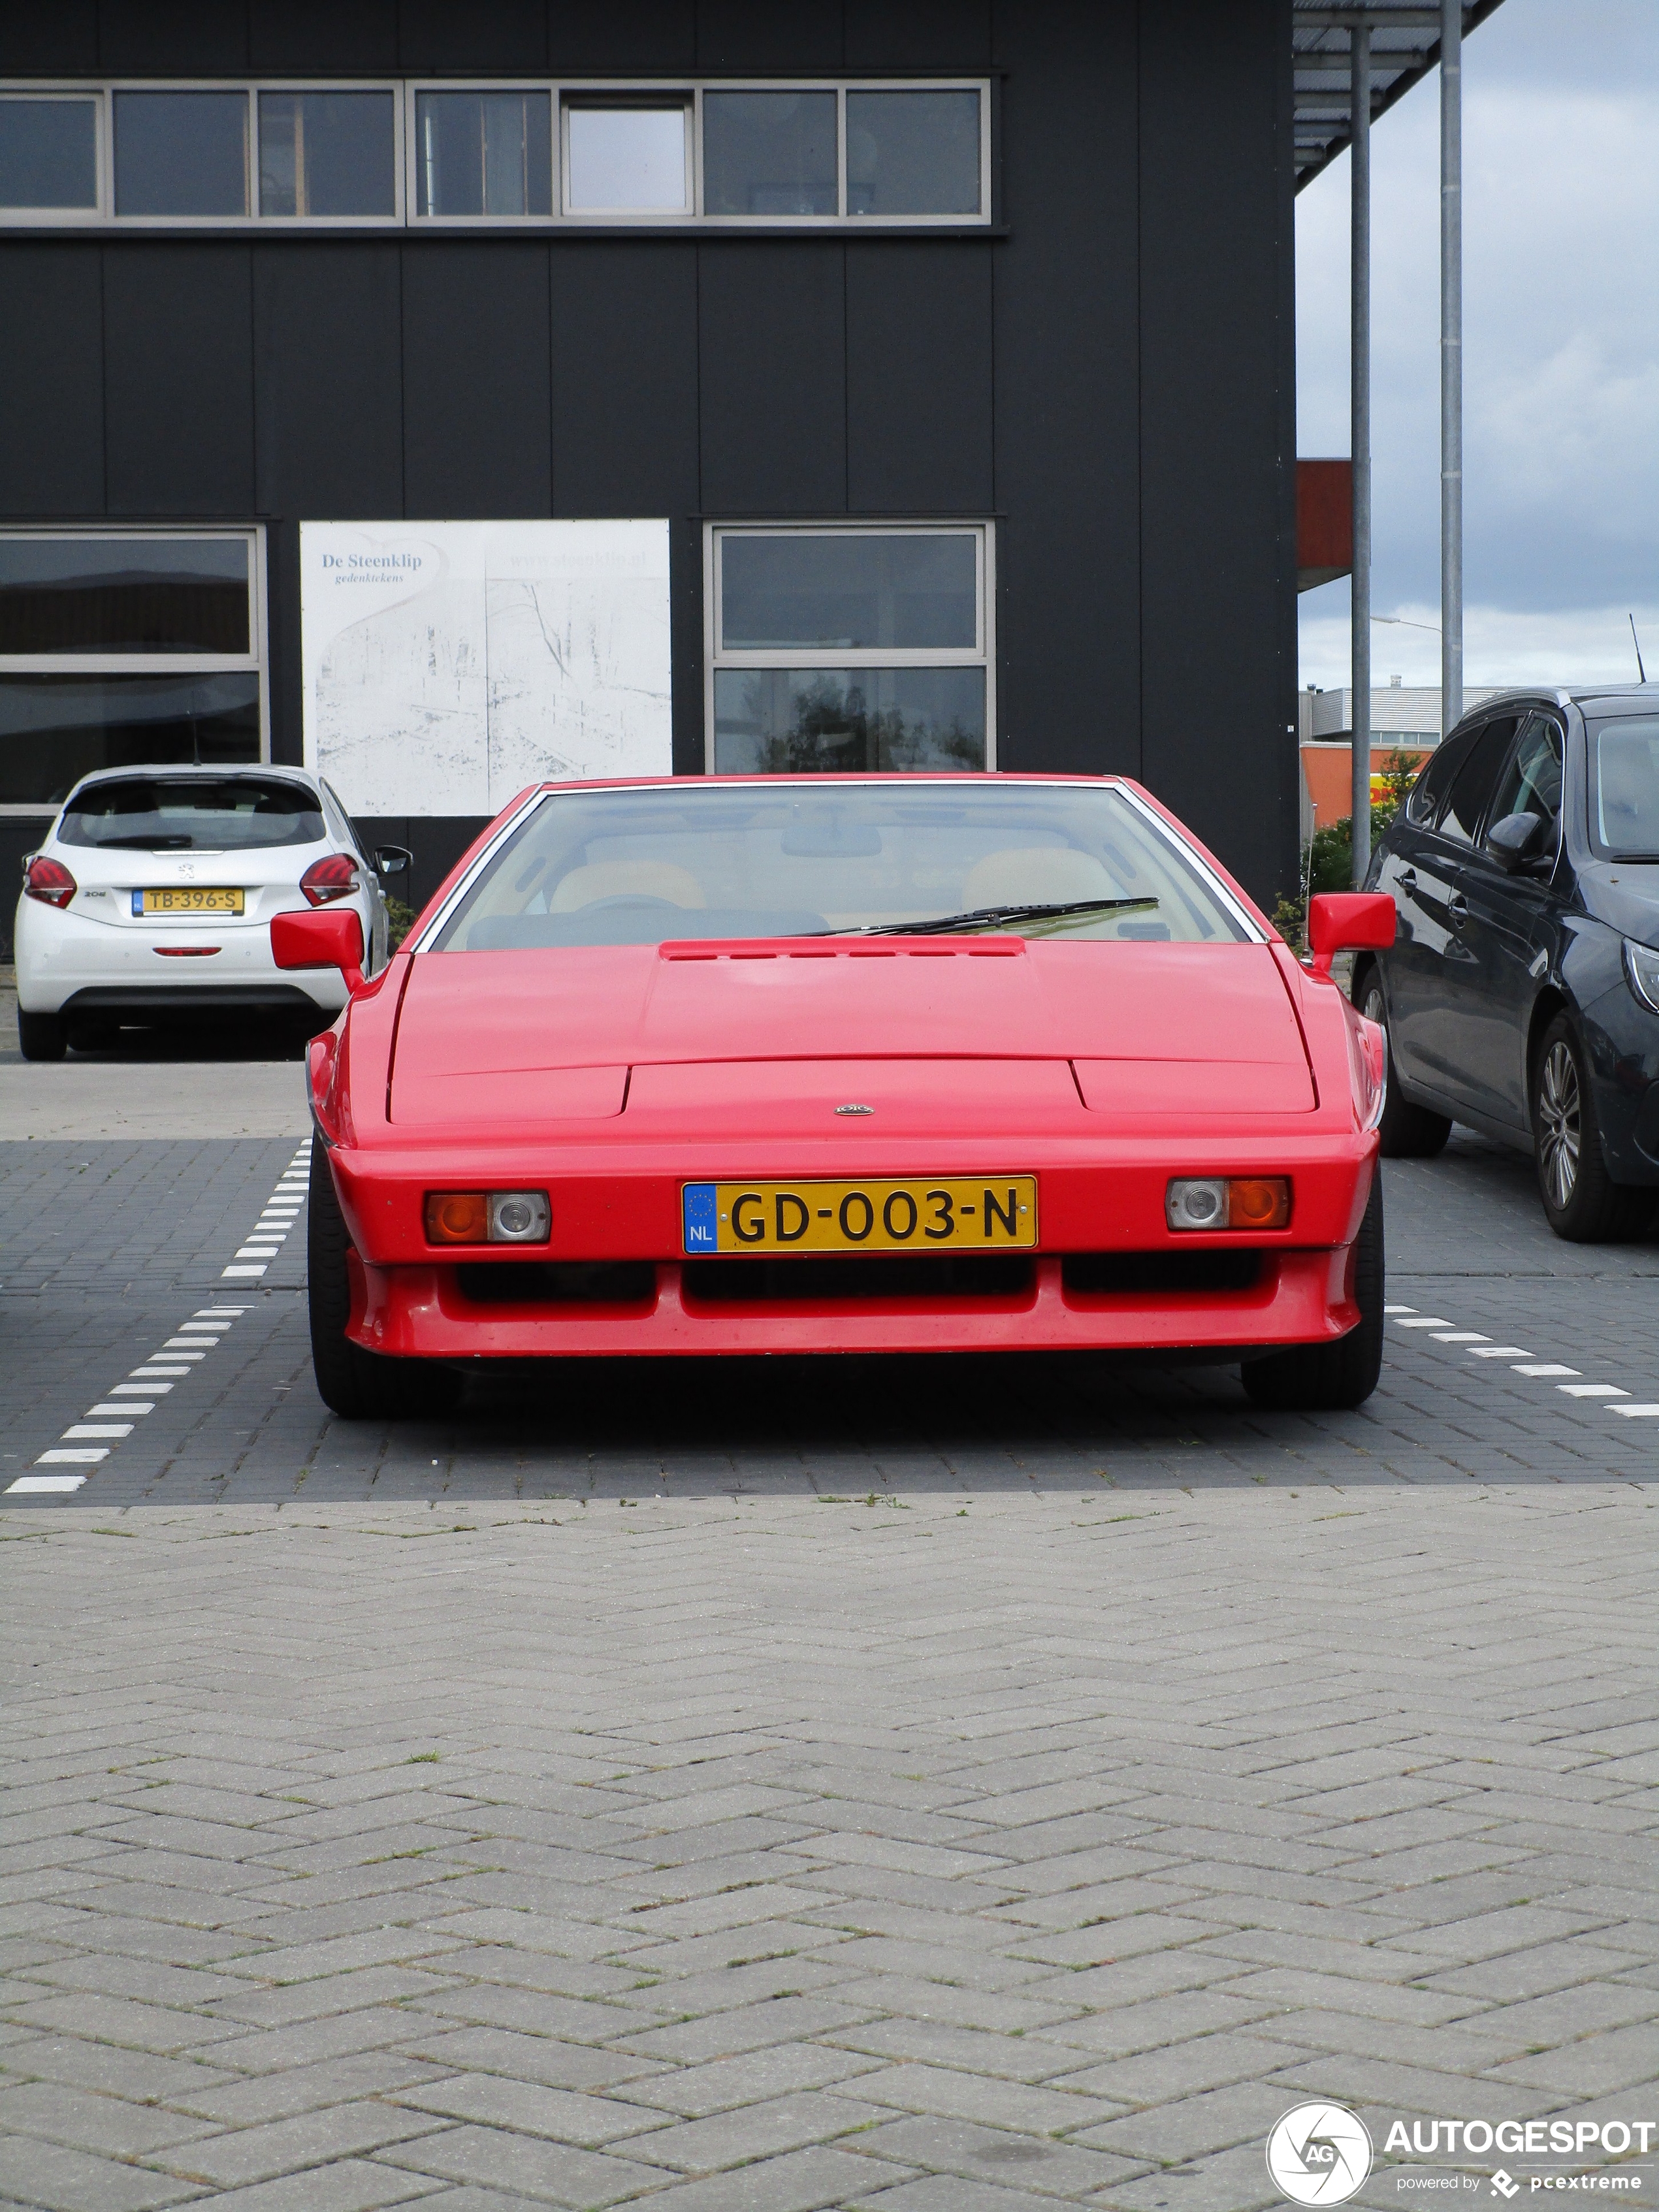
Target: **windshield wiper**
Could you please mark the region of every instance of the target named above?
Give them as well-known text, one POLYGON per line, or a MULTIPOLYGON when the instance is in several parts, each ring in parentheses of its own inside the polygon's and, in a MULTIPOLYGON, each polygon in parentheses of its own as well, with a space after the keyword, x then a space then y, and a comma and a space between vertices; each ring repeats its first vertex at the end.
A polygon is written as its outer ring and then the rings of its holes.
POLYGON ((1160 902, 1153 896, 995 905, 916 921, 866 924, 815 934, 933 934, 961 933, 1010 924, 1080 915, 1157 907, 1160 902))
POLYGON ((99 848, 155 851, 174 850, 193 847, 193 838, 188 835, 171 836, 137 836, 96 839, 99 848))

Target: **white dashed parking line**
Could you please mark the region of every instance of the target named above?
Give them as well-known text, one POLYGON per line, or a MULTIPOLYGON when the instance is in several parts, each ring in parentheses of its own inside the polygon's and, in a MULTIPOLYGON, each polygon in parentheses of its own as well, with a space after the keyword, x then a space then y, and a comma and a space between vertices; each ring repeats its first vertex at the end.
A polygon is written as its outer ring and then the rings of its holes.
MULTIPOLYGON (((7 1485, 7 1495, 68 1495, 78 1490, 116 1445, 133 1433, 139 1418, 154 1411, 156 1401, 193 1372, 248 1307, 225 1305, 200 1310, 161 1343, 147 1364, 136 1367, 64 1432, 59 1443, 39 1455, 32 1468, 7 1485)), ((221 1279, 262 1277, 308 1194, 309 1141, 294 1157, 261 1217, 260 1227, 236 1255, 236 1262, 223 1267, 221 1279), (264 1224, 279 1217, 284 1226, 279 1231, 264 1224)))
POLYGON ((1575 1400, 1600 1402, 1606 1410, 1626 1418, 1659 1418, 1659 1404, 1632 1401, 1628 1389, 1612 1382, 1558 1378, 1579 1378, 1582 1370, 1560 1363, 1540 1359, 1526 1347, 1491 1343, 1482 1333, 1457 1328, 1439 1317, 1421 1316, 1407 1305, 1391 1304, 1384 1306, 1384 1314, 1399 1329, 1434 1329, 1433 1341, 1460 1346, 1474 1359, 1508 1359, 1514 1373, 1532 1379, 1554 1381, 1558 1391, 1575 1400))
POLYGON ((222 1279, 250 1279, 263 1277, 271 1260, 279 1255, 283 1243, 308 1195, 311 1148, 308 1141, 294 1157, 267 1202, 254 1229, 222 1273, 222 1279))

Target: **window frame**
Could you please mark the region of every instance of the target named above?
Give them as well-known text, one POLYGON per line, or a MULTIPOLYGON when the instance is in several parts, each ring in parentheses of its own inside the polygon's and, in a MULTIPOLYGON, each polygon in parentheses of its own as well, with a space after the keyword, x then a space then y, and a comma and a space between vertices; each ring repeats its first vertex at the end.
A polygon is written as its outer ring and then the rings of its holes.
POLYGON ((714 774, 716 674, 736 670, 977 667, 985 674, 986 757, 983 769, 969 773, 992 773, 997 769, 995 521, 991 517, 902 519, 884 516, 866 518, 708 520, 703 524, 704 773, 714 774), (727 537, 972 537, 975 543, 976 641, 973 647, 808 647, 726 648, 721 644, 723 579, 720 547, 727 537))
MULTIPOLYGON (((89 677, 130 675, 181 675, 251 672, 257 676, 260 747, 257 765, 270 765, 270 695, 267 613, 266 529, 261 525, 157 526, 82 523, 70 526, 14 524, 0 522, 0 543, 32 540, 107 543, 197 542, 204 539, 237 540, 248 544, 249 652, 240 654, 137 653, 115 650, 0 655, 0 675, 64 674, 89 677)), ((42 804, 0 801, 0 819, 36 817, 57 811, 42 804)))
POLYGON ((0 99, 55 103, 71 98, 91 102, 94 120, 94 205, 91 208, 0 208, 0 228, 81 228, 105 223, 112 207, 112 107, 107 89, 80 83, 15 82, 0 84, 0 99))
POLYGON ((400 184, 401 221, 414 230, 544 229, 559 221, 559 113, 557 89, 545 81, 488 78, 407 79, 401 85, 403 176, 400 184), (418 100, 425 94, 547 94, 550 100, 550 135, 551 167, 549 182, 551 211, 547 215, 531 214, 424 215, 420 212, 418 100))
POLYGON ((291 80, 261 80, 249 84, 252 108, 250 148, 250 224, 285 231, 357 229, 404 224, 405 164, 404 142, 405 105, 397 80, 347 82, 291 80), (260 101, 264 94, 307 94, 386 93, 391 98, 392 120, 392 174, 393 210, 391 215, 305 216, 264 215, 258 208, 261 169, 260 101))
POLYGON ((305 79, 249 75, 234 78, 9 79, 0 82, 0 98, 89 100, 94 110, 97 205, 91 209, 0 208, 0 232, 41 228, 194 231, 310 231, 520 229, 573 230, 704 228, 763 232, 989 229, 993 225, 994 80, 991 76, 872 76, 595 78, 494 76, 444 78, 421 76, 305 79), (552 132, 551 211, 547 215, 420 215, 416 181, 418 94, 448 92, 544 93, 550 101, 552 132), (393 211, 391 215, 277 216, 260 213, 260 94, 331 93, 388 93, 393 104, 393 211), (703 96, 706 92, 832 92, 836 99, 836 212, 822 215, 708 214, 704 204, 703 96), (240 94, 247 103, 247 210, 240 215, 119 215, 115 202, 114 97, 118 93, 240 94), (974 214, 854 214, 848 209, 847 107, 848 93, 973 91, 979 99, 979 210, 974 214), (687 207, 684 210, 572 210, 569 206, 567 113, 571 104, 684 107, 687 117, 687 207))
POLYGON ((568 224, 636 228, 659 225, 682 226, 702 220, 702 88, 664 86, 659 95, 635 88, 608 94, 593 88, 566 85, 555 89, 556 184, 554 220, 568 224), (574 110, 679 112, 684 120, 684 205, 680 209, 574 210, 571 204, 569 118, 574 110))

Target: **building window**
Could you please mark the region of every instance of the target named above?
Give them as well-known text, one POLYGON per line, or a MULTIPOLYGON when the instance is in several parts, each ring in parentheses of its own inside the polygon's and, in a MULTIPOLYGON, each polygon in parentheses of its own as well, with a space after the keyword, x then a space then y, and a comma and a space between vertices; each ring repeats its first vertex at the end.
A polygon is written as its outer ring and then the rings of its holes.
POLYGON ((38 812, 57 806, 77 778, 96 769, 161 763, 255 763, 266 757, 262 532, 256 531, 139 532, 0 530, 0 809, 38 812))
POLYGON ((14 95, 0 98, 0 211, 32 216, 38 213, 95 212, 98 206, 98 129, 100 103, 89 98, 14 95))
POLYGON ((702 96, 703 212, 716 216, 823 217, 838 213, 837 98, 834 91, 750 91, 710 90, 702 96))
POLYGON ((518 223, 584 226, 705 223, 721 226, 986 224, 991 220, 991 92, 988 82, 690 83, 676 87, 568 83, 386 83, 377 85, 0 85, 0 227, 52 223, 216 226, 518 223))
POLYGON ((545 91, 471 90, 420 93, 416 99, 415 161, 417 213, 422 217, 500 219, 547 216, 552 213, 551 100, 545 91))
POLYGON ((577 100, 565 103, 565 168, 563 206, 570 215, 685 215, 693 204, 688 107, 683 100, 666 105, 577 100))
POLYGON ((390 91, 260 92, 258 103, 261 216, 283 217, 392 217, 397 207, 395 100, 390 91))
POLYGON ((115 210, 118 216, 189 217, 245 216, 248 211, 249 100, 246 91, 119 91, 114 100, 115 210))
POLYGON ((847 99, 848 212, 858 216, 976 216, 981 204, 980 98, 976 90, 849 90, 847 99))
POLYGON ((715 773, 987 769, 994 765, 992 526, 919 525, 891 527, 857 525, 710 526, 708 536, 708 766, 715 773))

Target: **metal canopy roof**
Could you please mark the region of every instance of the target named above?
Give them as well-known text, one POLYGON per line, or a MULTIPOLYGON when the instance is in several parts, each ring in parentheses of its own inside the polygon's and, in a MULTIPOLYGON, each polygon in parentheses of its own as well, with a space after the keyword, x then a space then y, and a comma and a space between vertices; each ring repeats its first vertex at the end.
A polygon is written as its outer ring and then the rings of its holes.
MULTIPOLYGON (((1359 0, 1359 4, 1340 4, 1340 0, 1292 0, 1296 189, 1299 191, 1348 147, 1352 124, 1349 33, 1362 22, 1371 28, 1372 118, 1386 111, 1438 63, 1441 9, 1418 0, 1359 0)), ((1463 0, 1463 25, 1466 34, 1492 13, 1501 0, 1463 0)))

